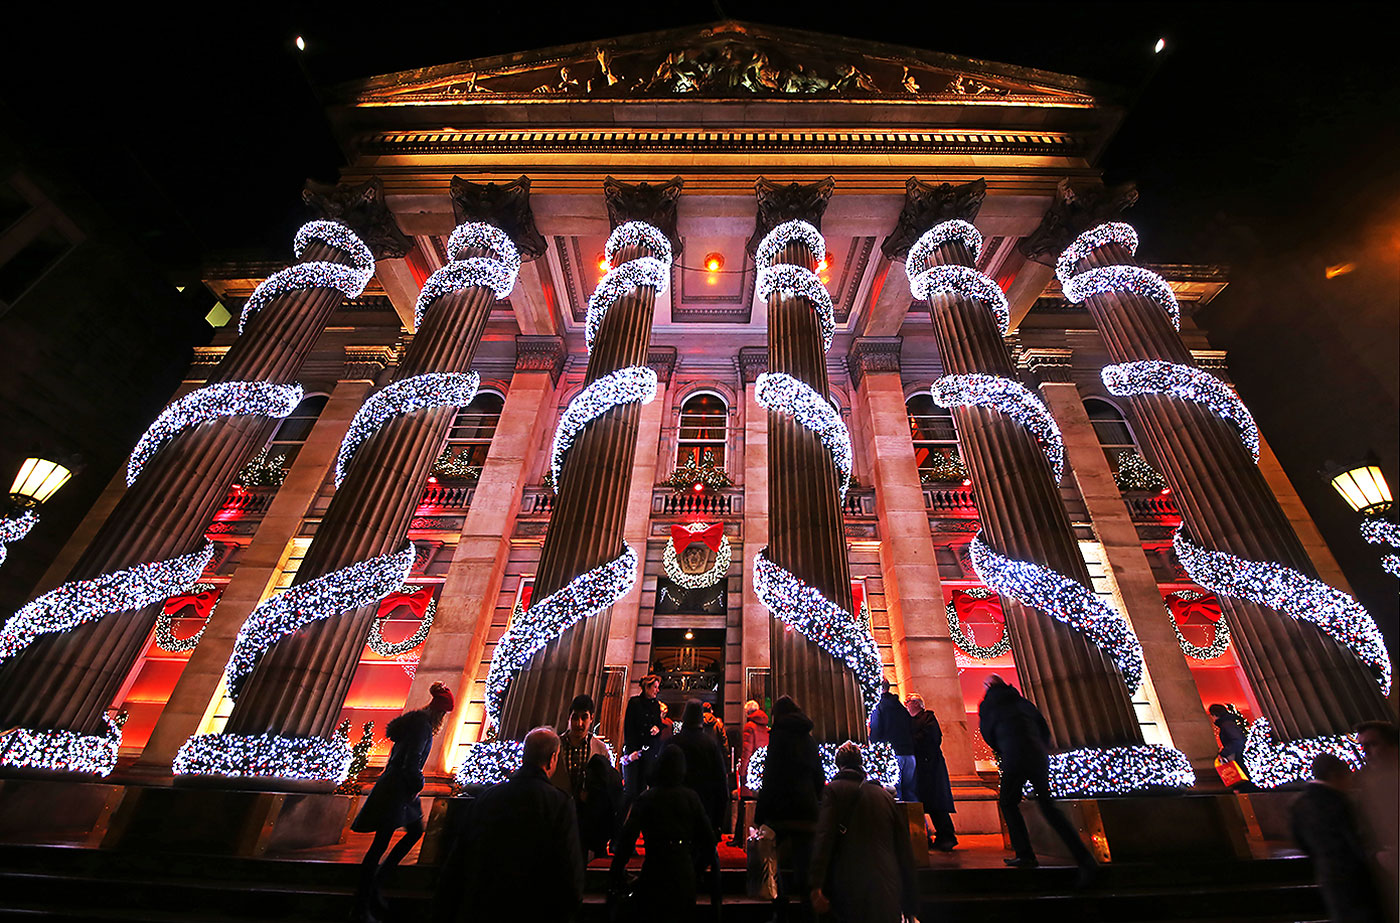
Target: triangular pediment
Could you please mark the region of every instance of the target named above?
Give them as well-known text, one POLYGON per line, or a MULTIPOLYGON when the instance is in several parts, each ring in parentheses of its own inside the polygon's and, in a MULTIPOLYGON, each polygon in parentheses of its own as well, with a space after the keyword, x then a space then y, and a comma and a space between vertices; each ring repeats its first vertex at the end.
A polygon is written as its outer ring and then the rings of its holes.
POLYGON ((804 31, 725 21, 708 27, 671 30, 425 68, 372 78, 344 88, 352 106, 425 106, 495 102, 510 99, 851 99, 989 102, 1092 102, 1102 89, 1080 78, 892 45, 846 39, 804 31))

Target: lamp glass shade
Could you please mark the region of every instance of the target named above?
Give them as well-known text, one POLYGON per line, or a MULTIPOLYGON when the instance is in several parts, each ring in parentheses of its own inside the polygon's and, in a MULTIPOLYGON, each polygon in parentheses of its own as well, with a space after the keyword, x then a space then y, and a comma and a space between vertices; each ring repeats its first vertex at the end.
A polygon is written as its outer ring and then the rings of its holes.
POLYGON ((46 502, 55 492, 69 480, 72 474, 71 470, 56 462, 35 457, 31 457, 24 461, 9 493, 25 497, 39 504, 46 502))
POLYGON ((1335 475, 1331 480, 1332 485, 1354 511, 1365 513, 1378 510, 1391 504, 1393 500, 1390 488, 1379 466, 1367 464, 1355 467, 1335 475))

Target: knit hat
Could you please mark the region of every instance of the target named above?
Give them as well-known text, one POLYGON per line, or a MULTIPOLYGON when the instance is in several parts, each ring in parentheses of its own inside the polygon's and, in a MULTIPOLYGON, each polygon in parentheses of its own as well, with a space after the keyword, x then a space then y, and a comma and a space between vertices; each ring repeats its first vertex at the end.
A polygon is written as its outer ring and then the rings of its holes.
POLYGON ((443 712, 451 712, 455 706, 455 699, 449 688, 441 682, 434 682, 430 687, 431 701, 429 705, 430 709, 443 712))

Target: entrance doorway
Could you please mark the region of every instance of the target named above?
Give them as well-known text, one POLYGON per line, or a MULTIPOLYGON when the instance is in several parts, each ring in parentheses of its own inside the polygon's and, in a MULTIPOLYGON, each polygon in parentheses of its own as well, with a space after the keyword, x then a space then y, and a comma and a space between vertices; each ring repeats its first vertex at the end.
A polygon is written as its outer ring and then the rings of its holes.
POLYGON ((669 716, 679 724, 686 701, 693 697, 712 704, 715 714, 723 715, 723 695, 725 630, 718 628, 655 628, 652 635, 650 671, 661 678, 659 699, 668 706, 669 716))

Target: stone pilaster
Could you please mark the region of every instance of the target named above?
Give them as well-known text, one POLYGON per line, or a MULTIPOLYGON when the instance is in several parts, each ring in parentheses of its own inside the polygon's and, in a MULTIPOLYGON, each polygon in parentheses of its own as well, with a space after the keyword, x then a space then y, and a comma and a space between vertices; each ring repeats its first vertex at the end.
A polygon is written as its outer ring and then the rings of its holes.
POLYGON ((1122 599, 1129 620, 1142 646, 1146 675, 1144 682, 1150 683, 1163 714, 1172 744, 1190 759, 1200 781, 1207 784, 1216 778, 1212 764, 1218 749, 1212 726, 1166 610, 1155 578, 1130 513, 1120 493, 1107 458, 1090 421, 1077 386, 1071 378, 1072 351, 1065 349, 1033 349, 1024 351, 1020 359, 1039 381, 1040 391, 1062 434, 1065 456, 1122 599))
POLYGON ((768 544, 768 418, 766 409, 758 403, 754 393, 756 378, 768 369, 766 348, 744 346, 739 352, 737 363, 744 389, 743 421, 744 429, 744 522, 741 655, 744 668, 767 668, 771 665, 769 642, 769 613, 757 596, 753 587, 754 557, 768 544))
MULTIPOLYGON (((566 456, 557 487, 559 493, 541 554, 532 600, 545 599, 579 575, 616 559, 623 551, 627 513, 642 407, 630 402, 609 409, 582 429, 566 456)), ((611 619, 610 609, 579 621, 539 651, 511 681, 502 706, 500 736, 519 739, 534 726, 560 723, 573 696, 586 691, 599 701, 611 619)), ((618 369, 648 364, 656 288, 643 285, 618 298, 607 311, 594 337, 584 383, 589 384, 618 369)), ((681 182, 678 178, 663 184, 627 184, 608 178, 603 189, 613 227, 632 220, 643 221, 673 236, 681 182)), ((661 256, 642 244, 621 249, 613 261, 618 265, 646 256, 661 256)))
MULTIPOLYGON (((1250 561, 1276 563, 1315 577, 1313 564, 1235 427, 1203 405, 1159 393, 1127 398, 1128 416, 1147 456, 1169 483, 1190 539, 1206 548, 1224 551, 1250 561)), ((1376 683, 1360 660, 1309 623, 1241 599, 1221 596, 1236 653, 1258 702, 1279 737, 1285 740, 1343 733, 1359 720, 1385 718, 1388 708, 1376 683)), ((1193 367, 1197 364, 1166 312, 1154 300, 1127 292, 1113 291, 1088 297, 1085 302, 1115 364, 1153 359, 1193 367)), ((1088 253, 1072 271, 1077 272, 1100 266, 1133 264, 1132 256, 1119 244, 1106 244, 1088 253)))
MULTIPOLYGON (((165 560, 198 550, 207 527, 241 468, 263 447, 277 425, 277 419, 258 415, 227 416, 177 433, 148 462, 140 477, 123 493, 66 578, 82 581, 147 562, 165 560)), ((19 656, 0 667, 0 725, 105 733, 103 714, 112 703, 145 646, 161 606, 113 614, 63 633, 41 637, 19 656)), ((291 382, 343 296, 332 288, 307 288, 273 298, 251 317, 246 328, 208 376, 209 382, 250 381, 291 382)), ((327 245, 313 244, 302 253, 302 261, 326 260, 349 263, 349 255, 327 245)))

